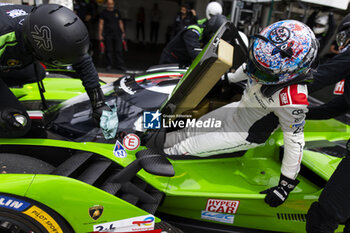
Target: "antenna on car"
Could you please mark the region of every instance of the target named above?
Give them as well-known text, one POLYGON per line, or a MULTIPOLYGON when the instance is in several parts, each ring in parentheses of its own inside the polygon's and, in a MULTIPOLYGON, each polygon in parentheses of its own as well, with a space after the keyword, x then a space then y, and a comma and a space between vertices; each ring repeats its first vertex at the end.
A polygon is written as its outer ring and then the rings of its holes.
POLYGON ((41 65, 37 60, 36 62, 35 60, 34 65, 36 80, 37 82, 40 95, 42 104, 42 110, 44 110, 48 109, 46 100, 44 94, 45 90, 44 85, 42 81, 39 76, 39 70, 41 65))

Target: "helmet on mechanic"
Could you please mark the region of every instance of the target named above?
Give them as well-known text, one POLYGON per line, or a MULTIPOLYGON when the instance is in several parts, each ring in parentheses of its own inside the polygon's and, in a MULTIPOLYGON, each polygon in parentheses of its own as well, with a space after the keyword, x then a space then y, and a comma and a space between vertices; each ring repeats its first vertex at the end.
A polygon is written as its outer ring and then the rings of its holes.
POLYGON ((221 15, 223 10, 221 4, 217 2, 211 2, 207 5, 206 10, 206 15, 207 19, 210 19, 212 16, 217 15, 221 15))
POLYGON ((307 25, 295 20, 284 20, 272 24, 263 29, 259 34, 253 36, 253 40, 249 50, 249 56, 246 69, 246 74, 258 82, 265 85, 274 85, 287 82, 297 78, 302 78, 310 71, 310 67, 316 59, 318 48, 318 42, 313 32, 307 25))
POLYGON ((76 14, 67 8, 56 4, 44 4, 34 8, 24 22, 24 33, 26 40, 27 46, 29 45, 35 57, 39 60, 50 65, 63 66, 74 64, 87 53, 89 46, 89 39, 88 32, 86 27, 76 14))
POLYGON ((327 32, 329 25, 328 27, 328 22, 329 16, 327 15, 322 15, 324 16, 320 16, 315 19, 315 26, 312 28, 314 33, 317 35, 322 34, 327 32))
POLYGON ((337 31, 336 37, 336 41, 339 47, 343 47, 347 45, 349 41, 350 35, 350 14, 349 14, 345 16, 339 25, 337 31))

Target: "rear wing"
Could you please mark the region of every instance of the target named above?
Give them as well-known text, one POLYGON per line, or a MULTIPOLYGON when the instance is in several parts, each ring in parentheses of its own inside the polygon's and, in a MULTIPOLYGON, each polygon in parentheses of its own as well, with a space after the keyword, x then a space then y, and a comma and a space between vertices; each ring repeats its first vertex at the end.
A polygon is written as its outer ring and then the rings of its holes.
POLYGON ((221 77, 229 68, 233 66, 233 58, 234 50, 233 46, 225 41, 230 41, 233 37, 233 27, 232 23, 228 22, 225 25, 224 23, 210 41, 196 58, 173 91, 169 99, 162 105, 161 110, 162 114, 174 116, 169 118, 173 119, 185 111, 195 108, 213 87, 218 82, 221 77))

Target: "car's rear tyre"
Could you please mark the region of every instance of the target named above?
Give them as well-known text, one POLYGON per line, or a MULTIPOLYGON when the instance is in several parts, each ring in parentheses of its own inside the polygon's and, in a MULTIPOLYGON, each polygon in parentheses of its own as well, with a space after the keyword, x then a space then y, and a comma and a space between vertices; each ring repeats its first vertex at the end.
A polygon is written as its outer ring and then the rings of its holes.
MULTIPOLYGON (((36 201, 23 197, 5 193, 0 193, 0 232, 3 233, 75 233, 70 226, 58 213, 46 206, 36 201)), ((53 166, 41 160, 24 155, 4 153, 0 153, 0 173, 12 173, 43 174, 48 174, 52 172, 54 168, 53 166)))

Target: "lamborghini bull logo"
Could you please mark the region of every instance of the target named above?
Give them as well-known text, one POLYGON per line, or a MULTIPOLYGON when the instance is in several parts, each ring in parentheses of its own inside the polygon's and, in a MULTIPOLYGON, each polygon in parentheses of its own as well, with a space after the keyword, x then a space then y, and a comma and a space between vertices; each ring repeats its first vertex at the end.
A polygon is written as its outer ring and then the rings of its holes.
POLYGON ((94 206, 90 208, 89 209, 89 214, 92 219, 96 220, 101 217, 101 216, 103 212, 104 207, 100 205, 96 206, 94 206))
POLYGON ((49 52, 53 50, 53 48, 51 36, 51 31, 49 27, 45 26, 41 26, 40 29, 36 24, 34 27, 34 31, 31 32, 33 38, 36 44, 39 49, 43 48, 45 50, 49 52))

